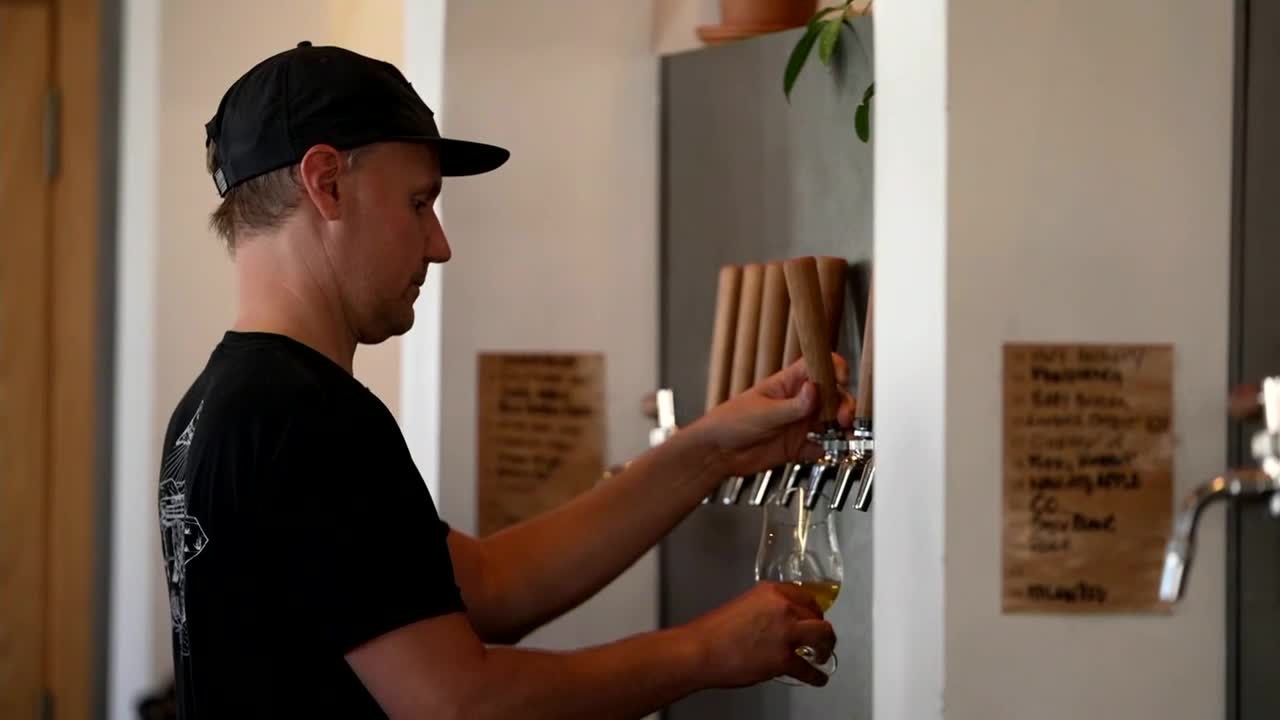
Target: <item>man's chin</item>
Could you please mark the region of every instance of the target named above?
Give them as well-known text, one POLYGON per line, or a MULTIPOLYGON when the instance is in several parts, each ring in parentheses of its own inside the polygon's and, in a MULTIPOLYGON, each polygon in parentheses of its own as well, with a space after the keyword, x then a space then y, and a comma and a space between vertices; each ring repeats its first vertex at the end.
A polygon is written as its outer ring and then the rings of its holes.
POLYGON ((391 336, 397 336, 404 335, 413 327, 415 319, 415 313, 412 307, 410 307, 406 316, 396 319, 399 321, 393 324, 391 336))
POLYGON ((394 319, 378 330, 366 334, 359 339, 360 344, 371 345, 379 344, 393 337, 404 335, 413 327, 415 316, 411 308, 406 316, 394 319))

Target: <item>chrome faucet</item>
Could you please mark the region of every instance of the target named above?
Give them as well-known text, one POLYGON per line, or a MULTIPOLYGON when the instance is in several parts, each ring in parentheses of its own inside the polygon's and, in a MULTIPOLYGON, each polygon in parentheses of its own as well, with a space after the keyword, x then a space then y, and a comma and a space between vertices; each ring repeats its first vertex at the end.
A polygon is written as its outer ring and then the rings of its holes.
POLYGON ((848 451, 839 467, 836 479, 836 488, 831 504, 831 509, 839 511, 843 509, 854 481, 858 482, 858 490, 853 503, 854 509, 865 512, 870 508, 875 472, 874 443, 869 419, 859 418, 855 423, 848 451))
POLYGON ((665 387, 656 391, 655 398, 657 426, 651 429, 649 435, 649 442, 651 448, 661 444, 671 437, 677 429, 673 390, 665 387))
MULTIPOLYGON (((673 391, 668 388, 662 388, 653 393, 653 399, 652 408, 646 407, 645 414, 654 418, 657 422, 657 426, 650 429, 649 434, 649 447, 655 447, 667 441, 677 430, 676 415, 673 391)), ((602 481, 608 480, 620 473, 630 465, 632 461, 628 461, 607 467, 603 472, 601 477, 602 481)), ((646 406, 650 405, 646 397, 646 406)))
MULTIPOLYGON (((1184 591, 1186 574, 1194 554, 1195 536, 1199 518, 1204 509, 1216 500, 1232 498, 1265 496, 1280 497, 1273 494, 1280 486, 1272 477, 1258 469, 1244 469, 1231 474, 1219 476, 1195 489, 1184 500, 1174 520, 1172 536, 1167 543, 1159 593, 1161 601, 1172 603, 1180 600, 1184 591)), ((1274 501, 1271 509, 1277 509, 1274 501)))
POLYGON ((1169 604, 1180 600, 1184 592, 1187 574, 1194 552, 1196 530, 1200 515, 1207 506, 1220 499, 1269 497, 1272 517, 1280 517, 1280 416, 1280 375, 1264 379, 1258 400, 1263 406, 1266 427, 1255 434, 1252 440, 1252 455, 1259 464, 1257 468, 1244 468, 1218 477, 1194 489, 1183 501, 1174 519, 1172 535, 1167 544, 1159 591, 1160 600, 1169 604))

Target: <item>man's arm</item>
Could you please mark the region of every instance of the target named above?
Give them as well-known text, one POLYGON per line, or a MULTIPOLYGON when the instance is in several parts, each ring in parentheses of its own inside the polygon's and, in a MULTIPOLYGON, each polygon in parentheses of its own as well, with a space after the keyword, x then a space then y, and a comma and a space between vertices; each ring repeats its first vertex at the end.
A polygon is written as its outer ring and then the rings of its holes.
POLYGON ((391 718, 524 718, 528 720, 574 718, 640 718, 702 688, 742 686, 787 673, 812 684, 825 684, 827 678, 793 653, 794 646, 814 646, 825 659, 835 642, 830 624, 823 620, 809 595, 788 585, 761 584, 737 600, 685 626, 631 637, 611 644, 575 652, 564 653, 485 647, 460 612, 423 620, 382 635, 350 651, 345 657, 359 678, 391 718))
MULTIPOLYGON (((806 379, 803 363, 797 363, 638 457, 620 473, 552 511, 478 540, 451 529, 448 539, 455 574, 472 624, 486 643, 511 643, 587 600, 626 569, 674 527, 725 477, 794 460, 815 459, 820 449, 804 439, 809 411, 799 397, 806 379), (747 438, 725 441, 716 434, 747 438)), ((841 386, 847 376, 847 365, 837 356, 835 365, 841 386)), ((852 417, 852 400, 848 398, 841 411, 846 423, 852 417)))
POLYGON ((450 553, 469 618, 481 638, 490 643, 514 643, 528 633, 582 603, 637 560, 692 509, 722 476, 717 469, 723 464, 700 451, 697 443, 677 433, 666 443, 641 455, 619 474, 560 507, 480 540, 451 529, 448 538, 450 553))

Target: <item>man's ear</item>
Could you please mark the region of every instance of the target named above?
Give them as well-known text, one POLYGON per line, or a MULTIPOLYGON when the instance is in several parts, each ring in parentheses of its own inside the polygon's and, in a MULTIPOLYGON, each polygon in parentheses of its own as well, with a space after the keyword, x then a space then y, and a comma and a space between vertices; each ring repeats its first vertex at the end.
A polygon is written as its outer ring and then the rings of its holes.
POLYGON ((339 219, 341 215, 338 179, 344 168, 342 154, 330 145, 315 145, 307 151, 300 163, 299 176, 307 195, 322 217, 330 221, 339 219))

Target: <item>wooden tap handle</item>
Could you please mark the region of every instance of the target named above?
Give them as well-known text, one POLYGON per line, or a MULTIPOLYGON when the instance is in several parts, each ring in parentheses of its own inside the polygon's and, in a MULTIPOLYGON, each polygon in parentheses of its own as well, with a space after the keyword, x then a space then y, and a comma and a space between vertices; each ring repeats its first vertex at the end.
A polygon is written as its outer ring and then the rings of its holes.
POLYGON ((794 316, 794 308, 789 299, 789 304, 786 335, 783 357, 783 366, 789 366, 801 357, 801 351, 797 329, 794 316))
POLYGON ((874 359, 873 344, 873 279, 868 280, 868 295, 859 362, 857 393, 855 415, 856 425, 869 426, 873 415, 873 363, 874 359))
POLYGON ((734 343, 732 369, 729 391, 729 397, 734 397, 750 388, 754 378, 754 364, 756 356, 764 275, 765 271, 764 265, 757 263, 750 263, 743 267, 741 290, 739 301, 734 343))
MULTIPOLYGON (((826 320, 829 342, 832 348, 838 346, 839 332, 843 308, 843 295, 847 270, 847 261, 841 258, 824 256, 816 258, 818 278, 826 320)), ((793 310, 789 312, 786 338, 784 346, 783 366, 788 366, 801 357, 802 353, 793 310)))
POLYGON ((1263 407, 1260 399, 1261 385, 1257 383, 1245 383, 1234 386, 1230 391, 1228 409, 1229 417, 1235 420, 1250 420, 1262 418, 1263 407))
POLYGON ((740 266, 728 265, 721 268, 718 278, 717 297, 707 379, 705 411, 709 411, 727 399, 731 372, 732 351, 742 274, 740 266))
POLYGON ((848 270, 848 263, 844 258, 825 256, 816 257, 816 262, 824 312, 826 316, 826 324, 828 343, 833 350, 839 346, 839 333, 843 316, 845 286, 848 270))
POLYGON ((780 370, 782 366, 790 303, 782 263, 774 261, 767 264, 765 268, 760 317, 760 325, 755 362, 755 381, 759 382, 780 370))
POLYGON ((803 257, 785 261, 784 270, 800 344, 810 379, 818 386, 820 404, 820 420, 826 423, 836 422, 839 403, 839 395, 835 382, 825 314, 822 307, 822 296, 816 262, 813 257, 803 257))

